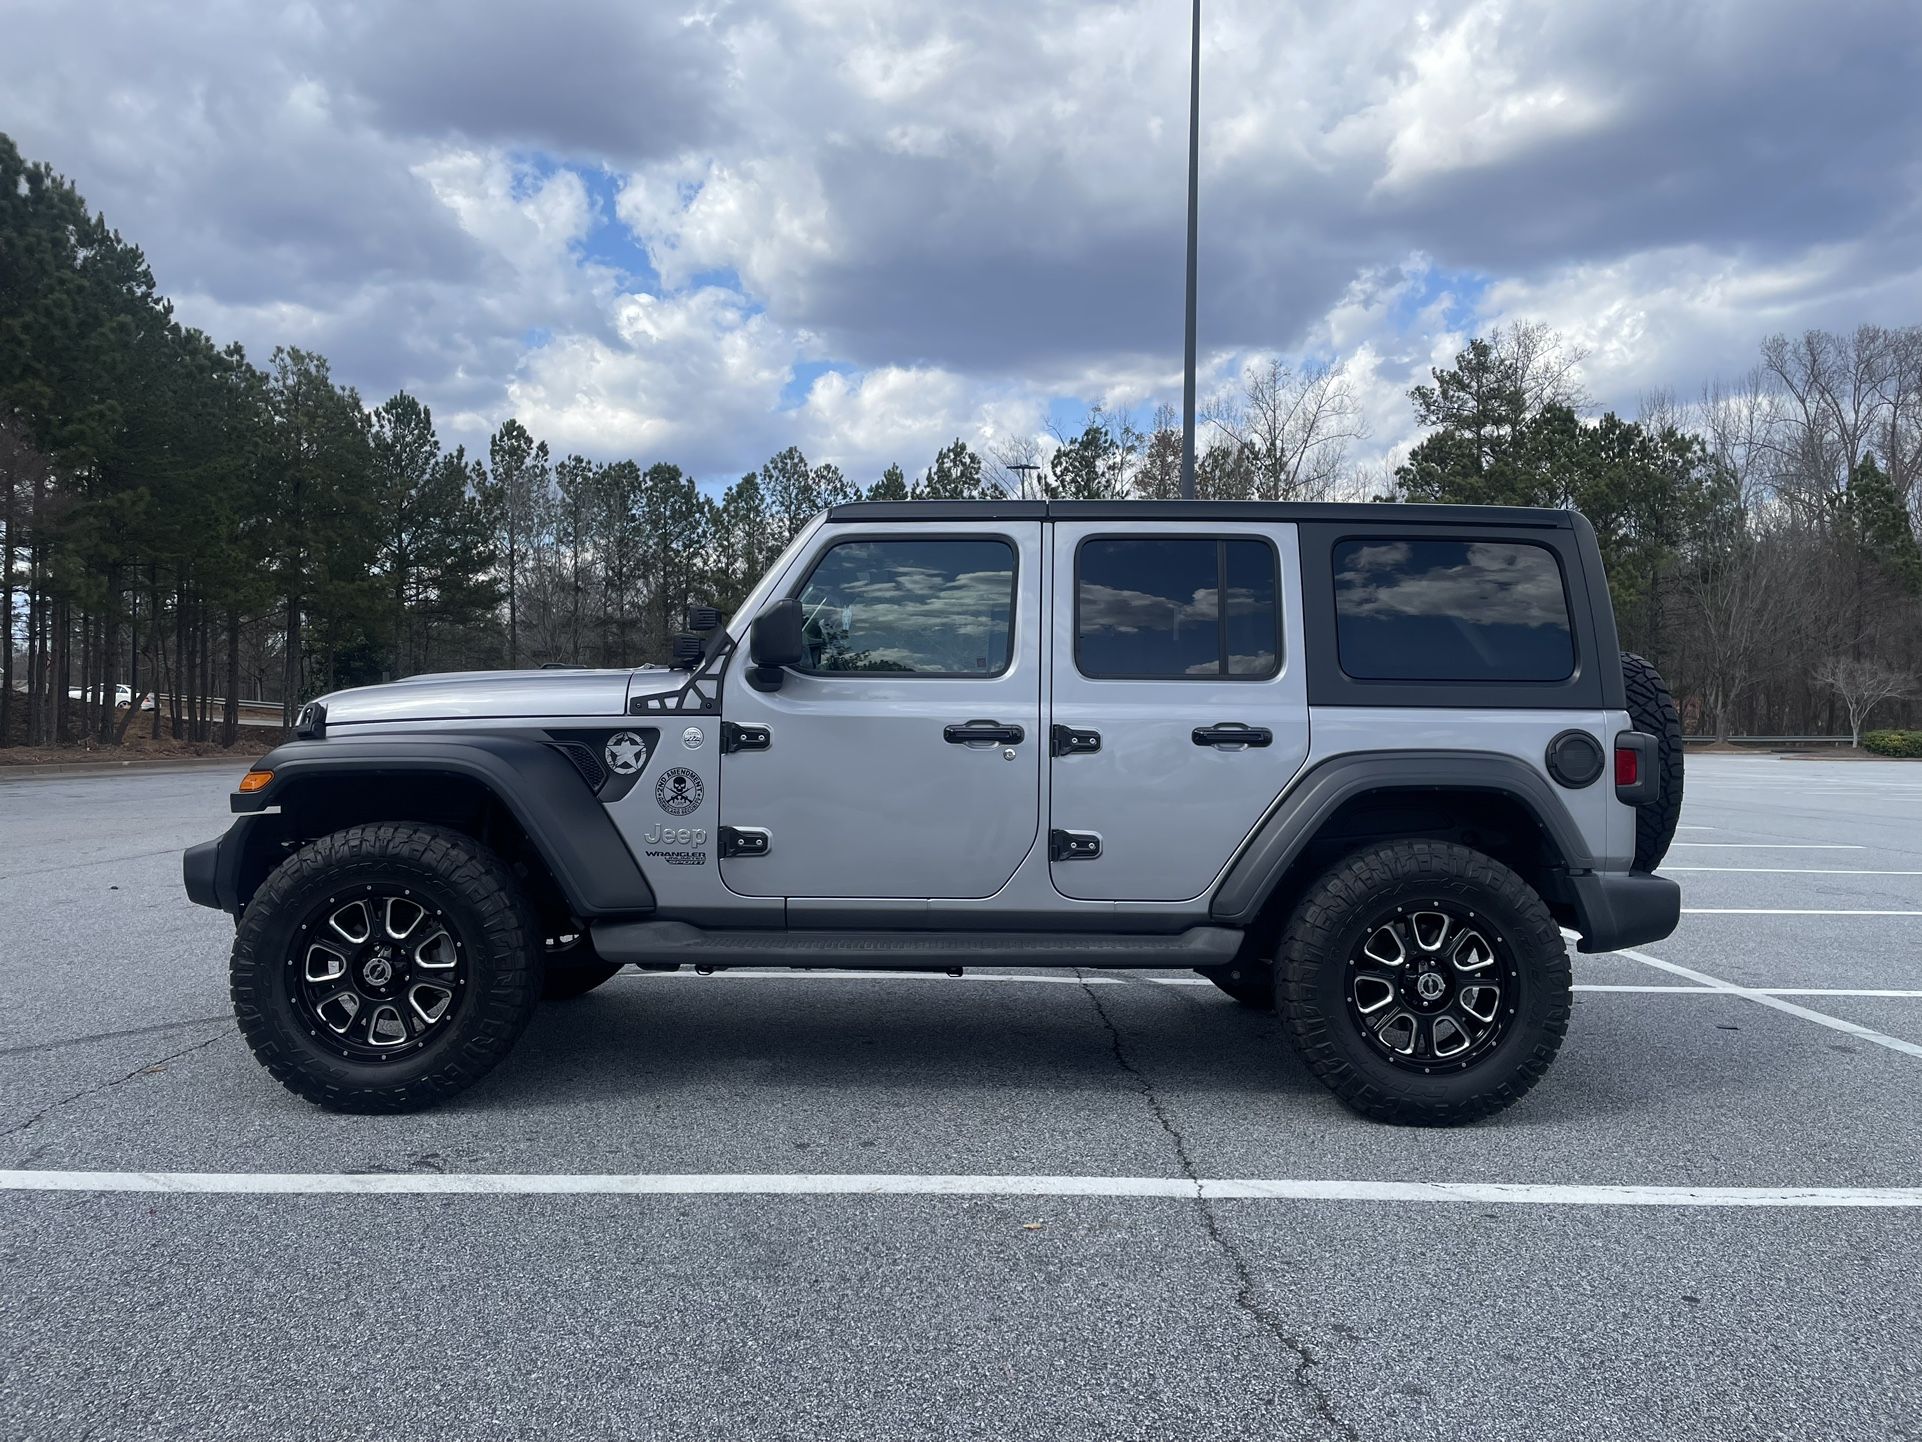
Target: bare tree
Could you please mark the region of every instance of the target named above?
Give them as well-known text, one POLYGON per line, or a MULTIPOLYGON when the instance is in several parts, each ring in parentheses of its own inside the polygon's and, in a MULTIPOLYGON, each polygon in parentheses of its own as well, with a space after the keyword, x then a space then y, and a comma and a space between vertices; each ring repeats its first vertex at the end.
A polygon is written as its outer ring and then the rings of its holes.
POLYGON ((1859 746, 1863 722, 1874 707, 1883 701, 1911 696, 1917 688, 1917 677, 1877 659, 1833 656, 1820 663, 1813 672, 1813 679, 1820 685, 1834 692, 1844 705, 1850 721, 1852 744, 1859 746))
POLYGON ((1705 527, 1702 542, 1679 576, 1684 634, 1679 648, 1686 654, 1686 673, 1699 689, 1705 729, 1719 741, 1729 736, 1737 704, 1757 685, 1771 660, 1793 645, 1808 611, 1797 604, 1808 569, 1805 549, 1784 543, 1784 536, 1731 498, 1705 527))
POLYGON ((1776 490, 1779 454, 1774 439, 1783 421, 1782 397, 1761 367, 1753 367, 1731 384, 1717 380, 1705 388, 1698 409, 1701 428, 1718 463, 1735 484, 1741 505, 1752 510, 1769 500, 1776 490))
POLYGON ((1234 470, 1245 471, 1251 499, 1290 500, 1327 498, 1344 475, 1348 446, 1367 433, 1344 366, 1311 364, 1296 370, 1271 357, 1251 363, 1242 373, 1240 392, 1212 399, 1204 414, 1208 422, 1239 450, 1234 470))
POLYGON ((1888 332, 1888 363, 1881 386, 1887 407, 1879 437, 1886 468, 1896 489, 1914 517, 1922 508, 1922 324, 1888 332))
POLYGON ((1845 491, 1851 474, 1882 427, 1897 359, 1896 332, 1865 324, 1850 336, 1812 330, 1793 340, 1778 334, 1763 342, 1763 365, 1787 401, 1774 441, 1784 478, 1804 504, 1815 505, 1845 491))
POLYGON ((1590 398, 1580 379, 1579 369, 1588 352, 1572 344, 1544 322, 1518 321, 1496 328, 1488 339, 1497 357, 1504 362, 1522 394, 1526 413, 1532 416, 1548 405, 1563 405, 1579 413, 1589 408, 1590 398))
POLYGON ((1171 404, 1162 401, 1154 411, 1136 479, 1136 494, 1140 499, 1180 499, 1182 437, 1179 414, 1171 404))
POLYGON ((997 439, 987 446, 984 458, 984 478, 1011 499, 1035 499, 1042 495, 1040 478, 1043 473, 1039 443, 1033 435, 1021 434, 997 439))

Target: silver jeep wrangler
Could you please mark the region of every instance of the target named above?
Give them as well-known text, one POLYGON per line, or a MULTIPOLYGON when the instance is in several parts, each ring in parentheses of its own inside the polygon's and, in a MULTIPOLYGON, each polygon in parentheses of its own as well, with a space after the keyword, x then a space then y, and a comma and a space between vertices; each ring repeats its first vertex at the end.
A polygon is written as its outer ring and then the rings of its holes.
POLYGON ((1194 968, 1244 1004, 1277 1008, 1308 1066, 1352 1109, 1394 1123, 1473 1121, 1517 1101, 1547 1070, 1568 1025, 1571 983, 1563 926, 1590 952, 1659 940, 1679 919, 1679 887, 1653 873, 1672 837, 1683 791, 1679 720, 1665 686, 1644 660, 1621 654, 1593 531, 1577 513, 1502 508, 1138 502, 879 502, 835 507, 801 530, 729 623, 697 609, 673 670, 559 670, 426 676, 324 696, 303 709, 295 740, 264 756, 233 796, 233 828, 184 855, 188 896, 237 917, 230 986, 240 1026, 260 1061, 291 1090, 326 1107, 370 1112, 422 1107, 466 1088, 505 1056, 541 998, 582 995, 623 968, 824 967, 956 971, 965 966, 1194 968))

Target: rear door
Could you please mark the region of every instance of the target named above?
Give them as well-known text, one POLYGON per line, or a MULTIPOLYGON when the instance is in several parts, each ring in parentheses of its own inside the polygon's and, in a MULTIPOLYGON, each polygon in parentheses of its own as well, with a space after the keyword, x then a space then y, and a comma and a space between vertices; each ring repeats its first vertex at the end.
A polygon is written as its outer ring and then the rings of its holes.
POLYGON ((801 601, 809 656, 784 672, 778 690, 755 690, 739 669, 727 679, 724 718, 752 736, 752 746, 722 756, 720 813, 724 826, 766 838, 765 850, 722 856, 722 881, 736 894, 798 898, 980 898, 1003 887, 1036 843, 1045 739, 1041 715, 1043 525, 1039 521, 945 523, 894 529, 831 523, 822 527, 781 593, 801 601))
POLYGON ((1300 616, 1288 600, 1300 593, 1294 525, 1239 523, 1171 523, 1145 529, 1098 522, 1056 522, 1053 531, 1052 655, 1048 824, 1053 885, 1068 897, 1093 900, 1187 900, 1205 892, 1305 760, 1309 741, 1300 616))

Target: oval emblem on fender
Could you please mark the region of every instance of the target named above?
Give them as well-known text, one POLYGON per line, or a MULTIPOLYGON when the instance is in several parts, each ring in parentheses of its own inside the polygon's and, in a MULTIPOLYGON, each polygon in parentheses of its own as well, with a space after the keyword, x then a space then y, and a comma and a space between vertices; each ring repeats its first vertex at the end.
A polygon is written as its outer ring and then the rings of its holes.
POLYGON ((693 750, 699 749, 702 745, 704 740, 704 732, 697 726, 689 726, 683 733, 682 738, 684 746, 688 749, 693 750))
POLYGON ((657 780, 654 790, 658 805, 670 815, 685 816, 697 809, 702 802, 704 791, 701 779, 695 772, 683 767, 675 767, 664 772, 657 780))
POLYGON ((647 759, 647 744, 636 732, 620 732, 609 738, 604 748, 604 760, 609 770, 618 775, 631 775, 642 769, 647 759))

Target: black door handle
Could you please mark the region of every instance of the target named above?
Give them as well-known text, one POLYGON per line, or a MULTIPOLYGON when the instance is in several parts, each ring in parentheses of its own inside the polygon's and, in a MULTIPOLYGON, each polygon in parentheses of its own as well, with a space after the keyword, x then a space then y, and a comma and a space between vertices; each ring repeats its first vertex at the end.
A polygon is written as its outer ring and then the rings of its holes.
POLYGON ((1270 728, 1247 726, 1238 723, 1225 723, 1219 725, 1195 728, 1191 734, 1195 745, 1220 747, 1235 746, 1266 747, 1272 744, 1273 737, 1270 728))
POLYGON ((950 724, 943 728, 944 740, 952 744, 988 742, 1012 745, 1021 743, 1025 738, 1025 729, 1018 725, 1005 725, 989 720, 973 720, 963 724, 950 724))

